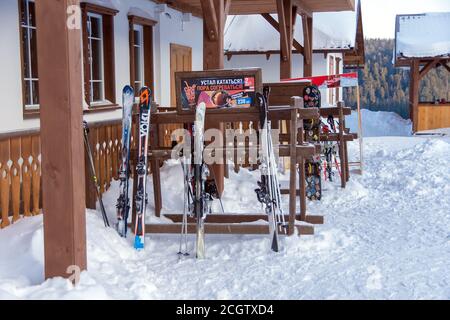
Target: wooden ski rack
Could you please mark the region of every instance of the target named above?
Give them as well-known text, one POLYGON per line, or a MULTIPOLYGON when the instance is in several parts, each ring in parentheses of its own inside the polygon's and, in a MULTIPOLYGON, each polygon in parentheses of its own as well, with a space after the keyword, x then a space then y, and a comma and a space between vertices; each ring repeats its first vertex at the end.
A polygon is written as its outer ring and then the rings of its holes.
MULTIPOLYGON (((274 124, 281 121, 286 121, 289 127, 298 129, 292 131, 287 144, 280 145, 280 156, 289 157, 292 165, 289 186, 289 214, 285 216, 288 225, 287 229, 280 229, 280 234, 291 235, 295 233, 309 235, 314 233, 314 224, 323 224, 323 216, 306 215, 306 188, 303 170, 299 170, 299 178, 297 183, 297 164, 300 169, 304 167, 305 158, 310 157, 320 151, 315 145, 303 143, 303 126, 302 119, 319 118, 319 108, 303 109, 303 98, 295 97, 282 98, 278 98, 278 102, 290 101, 287 105, 269 106, 269 118, 274 124), (300 212, 297 212, 297 196, 299 196, 300 212)), ((160 126, 175 124, 188 124, 194 122, 194 115, 173 111, 153 113, 151 118, 152 128, 150 136, 149 161, 150 168, 153 175, 153 182, 155 213, 155 217, 161 217, 162 201, 160 166, 163 161, 171 157, 171 149, 160 147, 158 136, 160 126)), ((227 214, 211 214, 206 217, 205 232, 213 234, 269 234, 268 223, 256 224, 255 222, 262 220, 267 220, 267 216, 261 213, 241 214, 225 213, 227 214)), ((245 110, 230 110, 207 112, 207 120, 216 123, 223 123, 241 121, 252 121, 255 127, 259 120, 259 113, 257 109, 245 110)), ((176 214, 164 214, 163 216, 174 223, 146 224, 146 233, 180 233, 181 229, 182 213, 176 214)), ((188 220, 188 233, 194 232, 195 226, 193 219, 188 220)), ((240 150, 244 147, 238 147, 235 141, 234 151, 240 150)), ((135 210, 132 214, 133 226, 135 219, 135 210)), ((137 187, 133 183, 133 195, 137 187)), ((136 154, 132 149, 132 159, 136 154)), ((253 147, 246 147, 247 151, 253 147)), ((255 202, 258 200, 255 193, 255 202)))

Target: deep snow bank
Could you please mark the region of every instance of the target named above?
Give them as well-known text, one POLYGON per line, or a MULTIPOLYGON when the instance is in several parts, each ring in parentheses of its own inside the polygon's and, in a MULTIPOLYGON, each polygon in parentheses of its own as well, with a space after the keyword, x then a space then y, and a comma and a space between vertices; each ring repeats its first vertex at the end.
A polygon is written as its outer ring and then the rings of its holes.
MULTIPOLYGON (((410 120, 406 120, 394 112, 372 111, 365 109, 361 110, 362 117, 363 137, 390 136, 410 136, 412 131, 412 125, 410 120)), ((358 116, 356 111, 352 111, 351 115, 346 117, 346 126, 349 127, 351 132, 358 133, 358 116)))

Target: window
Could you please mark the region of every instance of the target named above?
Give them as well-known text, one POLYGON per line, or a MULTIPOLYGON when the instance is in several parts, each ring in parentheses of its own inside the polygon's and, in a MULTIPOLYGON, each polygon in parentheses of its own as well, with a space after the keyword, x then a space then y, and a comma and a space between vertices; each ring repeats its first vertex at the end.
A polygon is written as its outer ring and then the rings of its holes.
POLYGON ((39 83, 37 61, 37 50, 36 31, 35 8, 34 0, 20 0, 19 4, 20 16, 21 51, 22 64, 23 94, 24 113, 32 113, 39 110, 39 83))
POLYGON ((147 18, 129 15, 130 45, 130 82, 134 87, 136 96, 137 97, 142 86, 147 86, 154 90, 153 75, 153 27, 157 22, 147 18))
POLYGON ((88 55, 90 71, 90 103, 100 103, 105 101, 104 80, 104 74, 103 70, 104 66, 103 55, 103 45, 102 16, 97 14, 89 13, 88 16, 87 28, 88 36, 88 55))
POLYGON ((90 108, 101 107, 116 107, 115 100, 115 73, 114 38, 114 17, 118 12, 115 10, 88 3, 82 3, 83 35, 84 78, 84 82, 85 100, 90 108))
POLYGON ((134 59, 134 75, 135 75, 133 84, 136 94, 144 84, 144 58, 143 35, 143 26, 139 25, 134 25, 134 31, 133 29, 134 37, 133 49, 134 59))

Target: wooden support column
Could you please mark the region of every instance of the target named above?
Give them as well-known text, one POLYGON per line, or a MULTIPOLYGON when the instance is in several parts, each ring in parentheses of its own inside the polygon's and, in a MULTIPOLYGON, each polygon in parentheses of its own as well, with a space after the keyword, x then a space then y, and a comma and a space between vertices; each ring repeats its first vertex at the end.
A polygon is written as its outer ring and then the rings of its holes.
MULTIPOLYGON (((225 0, 201 0, 204 15, 203 20, 204 27, 203 46, 203 66, 204 70, 224 69, 224 30, 226 18, 225 9, 229 7, 229 3, 225 4, 225 0), (217 30, 217 37, 211 37, 215 30, 217 30), (215 19, 210 17, 208 15, 215 15, 215 19)), ((222 195, 224 188, 225 164, 216 164, 211 166, 211 169, 216 180, 218 192, 222 195)), ((215 123, 208 121, 208 117, 206 117, 206 122, 205 129, 218 128, 224 132, 224 125, 221 123, 215 123)))
POLYGON ((312 67, 313 45, 313 18, 308 16, 304 14, 302 16, 302 21, 304 40, 304 64, 303 68, 304 72, 304 77, 308 77, 312 76, 312 67))
POLYGON ((292 0, 277 0, 277 8, 279 24, 280 38, 280 79, 287 79, 292 77, 292 58, 293 36, 293 22, 292 15, 293 11, 292 0))
POLYGON ((81 30, 67 28, 68 8, 72 5, 79 5, 79 0, 36 0, 36 18, 38 29, 38 53, 39 82, 42 159, 42 185, 44 226, 45 277, 49 278, 58 276, 65 277, 71 276, 66 273, 68 266, 76 266, 83 270, 87 268, 86 248, 85 197, 85 172, 82 124, 82 89, 81 30))
POLYGON ((420 80, 419 79, 420 75, 419 66, 419 59, 412 59, 410 67, 410 88, 409 92, 410 94, 409 98, 410 110, 410 117, 413 123, 413 132, 416 132, 418 127, 418 114, 419 92, 419 84, 420 80))

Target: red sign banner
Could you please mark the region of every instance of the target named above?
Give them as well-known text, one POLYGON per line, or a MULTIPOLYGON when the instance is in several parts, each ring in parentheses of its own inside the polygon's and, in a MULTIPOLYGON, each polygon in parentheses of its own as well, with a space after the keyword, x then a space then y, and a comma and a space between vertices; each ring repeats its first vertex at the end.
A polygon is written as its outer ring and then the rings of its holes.
POLYGON ((354 87, 358 86, 358 74, 355 72, 349 73, 334 75, 330 75, 309 77, 302 78, 282 79, 281 82, 302 81, 310 81, 314 85, 315 85, 320 89, 334 88, 341 87, 354 87))

